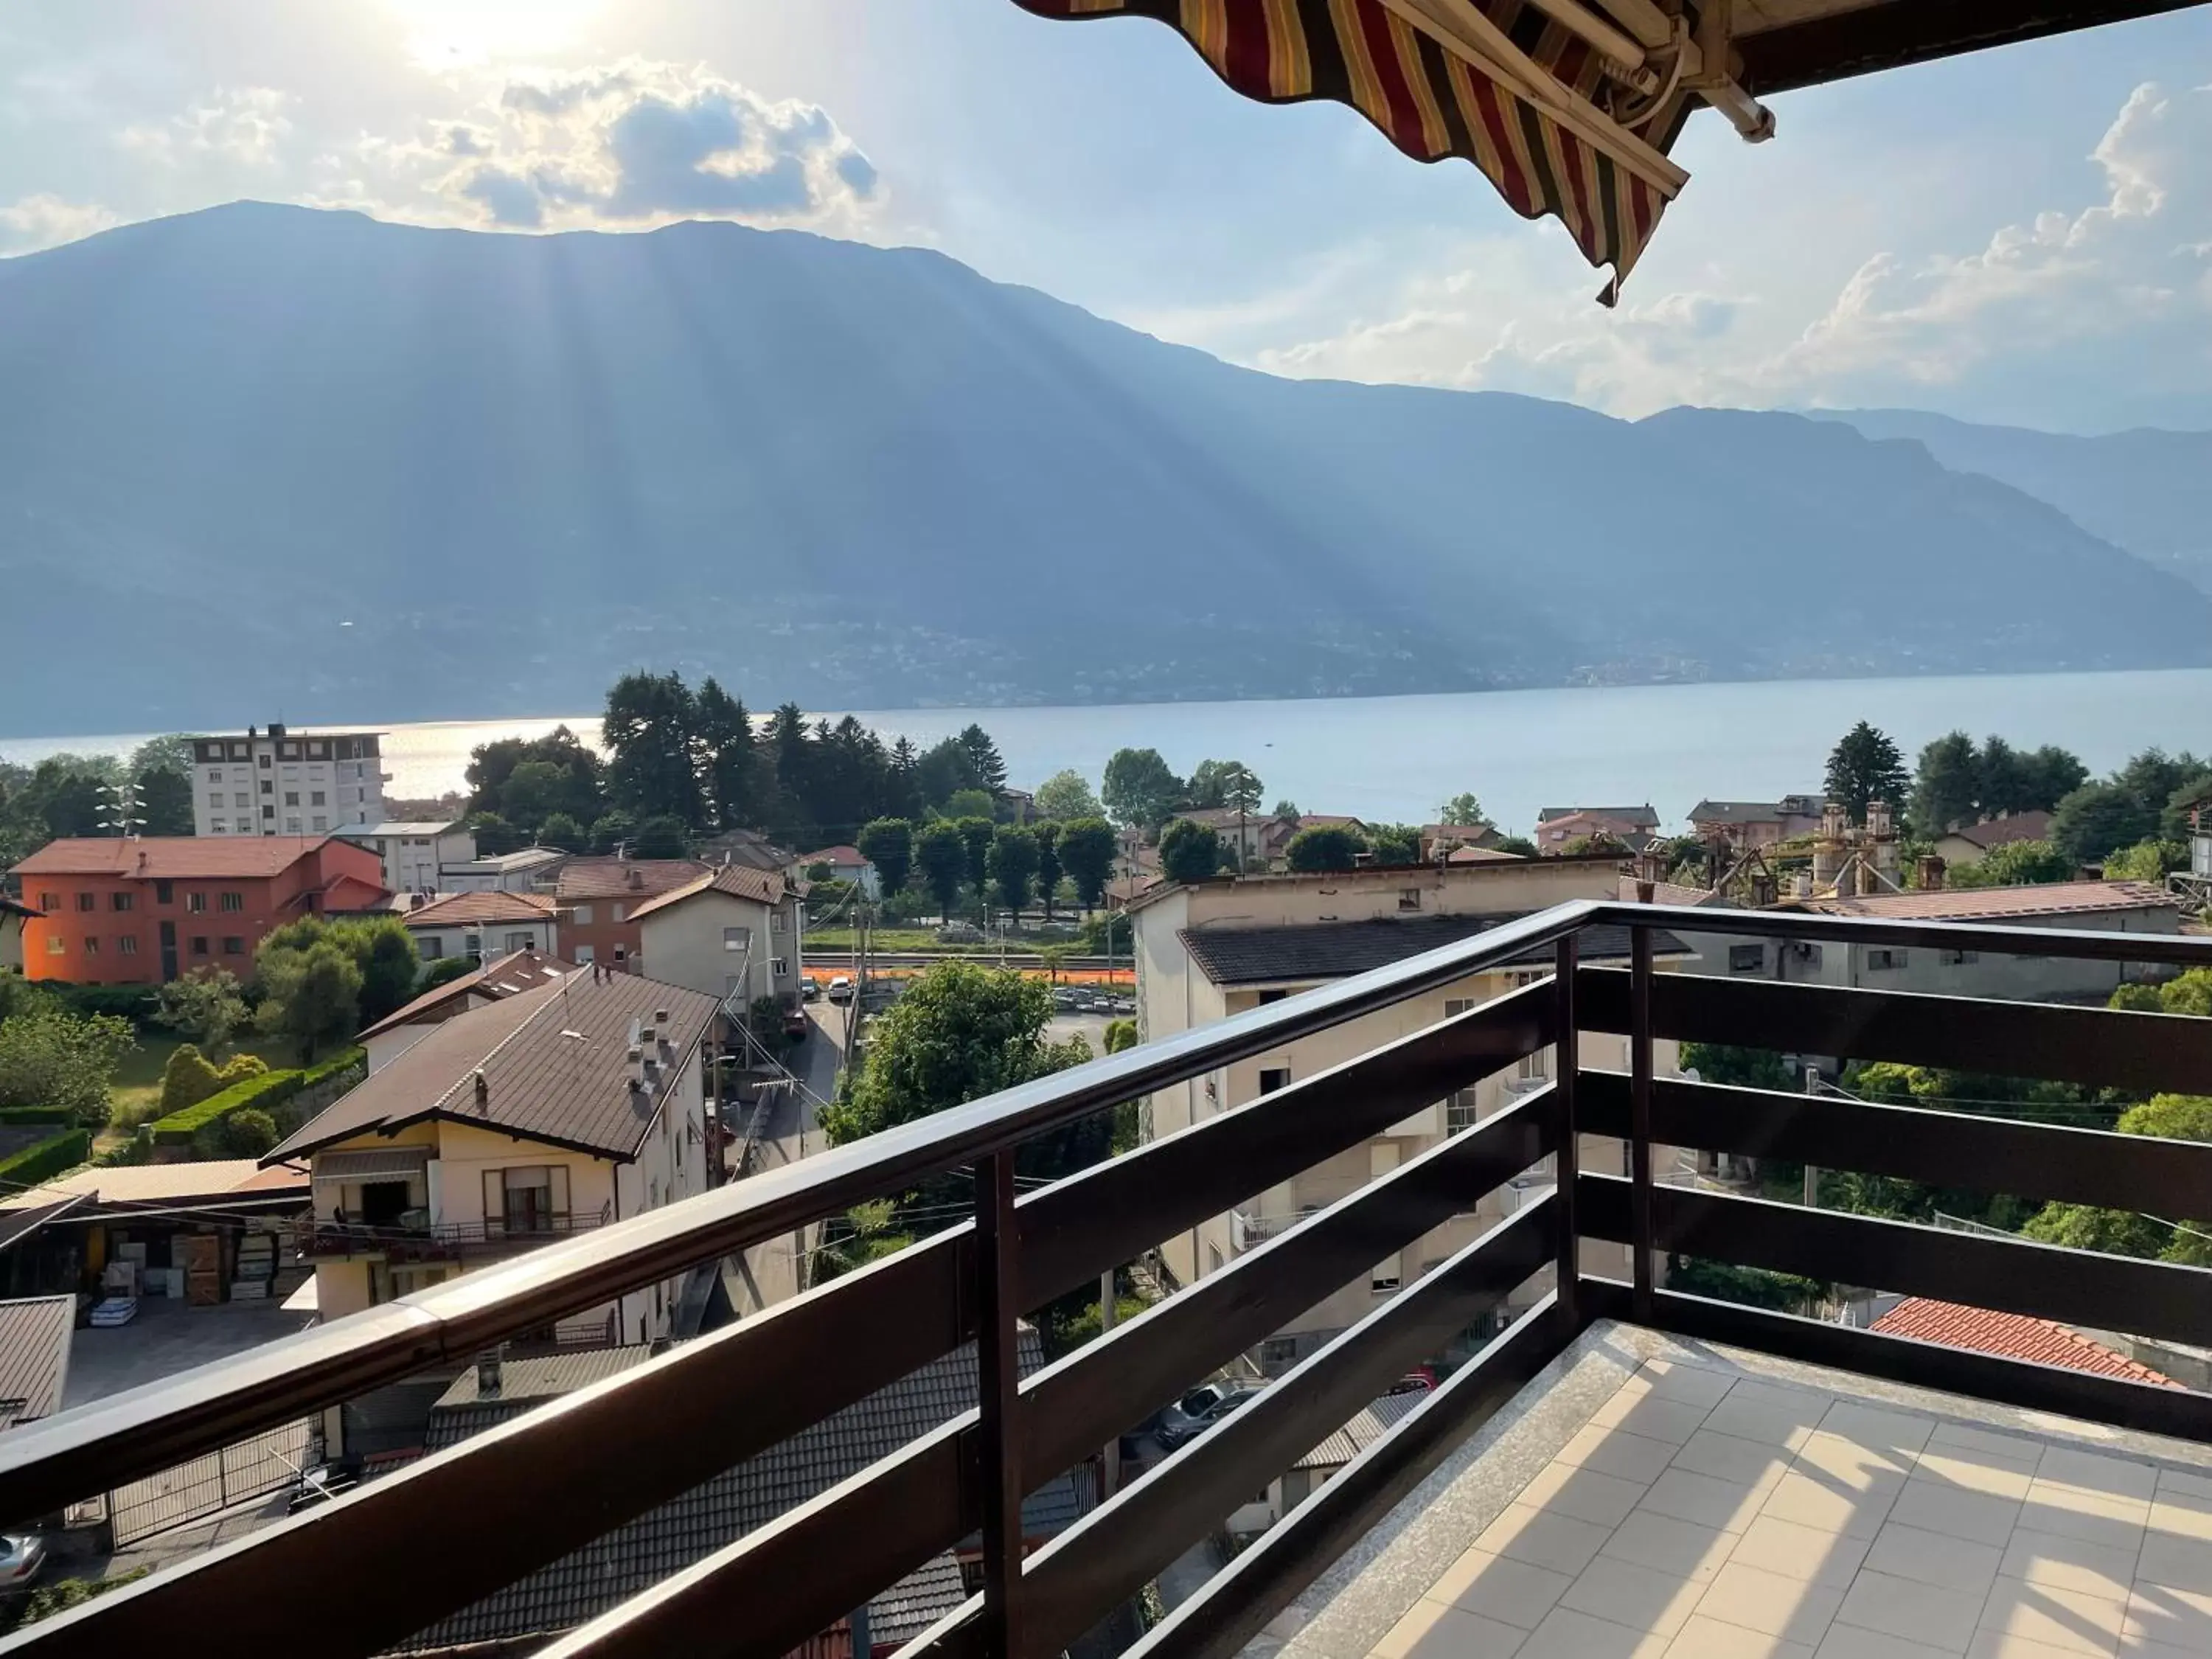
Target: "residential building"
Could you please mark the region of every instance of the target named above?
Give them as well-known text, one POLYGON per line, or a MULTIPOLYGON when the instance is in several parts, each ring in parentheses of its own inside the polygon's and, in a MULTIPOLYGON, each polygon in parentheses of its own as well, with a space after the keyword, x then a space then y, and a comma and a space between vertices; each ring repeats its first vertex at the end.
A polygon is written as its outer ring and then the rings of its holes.
POLYGON ((1243 812, 1234 806, 1189 809, 1175 814, 1213 831, 1225 847, 1237 852, 1243 868, 1262 867, 1279 860, 1303 823, 1299 818, 1288 815, 1279 816, 1263 811, 1243 812))
POLYGON ((744 1006, 766 995, 795 1006, 799 997, 803 910, 798 894, 779 875, 732 863, 644 902, 629 913, 641 942, 631 957, 631 969, 719 999, 735 995, 744 1006))
POLYGON ((1342 829, 1363 833, 1367 826, 1358 817, 1348 815, 1322 813, 1302 813, 1297 819, 1297 830, 1321 829, 1342 829))
POLYGON ((416 941, 419 953, 425 961, 459 957, 477 959, 527 951, 554 954, 557 950, 556 901, 543 894, 492 890, 453 894, 428 899, 398 914, 416 941))
POLYGON ((1765 846, 1820 830, 1826 799, 1820 793, 1785 795, 1777 801, 1735 801, 1702 799, 1687 816, 1692 832, 1703 839, 1723 841, 1740 849, 1765 846))
POLYGON ((388 822, 348 823, 331 832, 377 851, 384 868, 384 884, 394 893, 434 893, 443 890, 442 872, 447 864, 466 865, 476 860, 475 836, 459 822, 388 822))
POLYGON ((197 1265, 210 1272, 204 1287, 211 1300, 269 1296, 279 1261, 278 1243, 289 1244, 295 1220, 307 1210, 309 1186, 306 1171, 292 1167, 264 1168, 251 1158, 92 1167, 52 1177, 33 1188, 0 1194, 0 1295, 96 1295, 111 1282, 128 1294, 190 1297, 187 1271, 197 1265), (131 1264, 118 1283, 112 1279, 118 1263, 131 1264), (250 1247, 244 1241, 257 1233, 267 1242, 250 1247))
MULTIPOLYGON (((707 1190, 706 1048, 718 1024, 714 1000, 629 974, 580 969, 443 1021, 286 1139, 261 1162, 308 1161, 313 1184, 313 1239, 319 1306, 325 1322, 389 1300, 502 1255, 678 1201, 707 1190)), ((563 1322, 559 1334, 647 1344, 668 1335, 682 1283, 673 1278, 639 1288, 563 1322)))
POLYGON ((340 824, 376 823, 384 819, 384 786, 389 780, 380 760, 381 732, 291 731, 283 723, 272 723, 264 732, 250 726, 244 735, 193 738, 194 834, 200 836, 326 834, 340 824))
POLYGON ((495 890, 530 891, 550 889, 561 865, 571 855, 559 849, 534 846, 501 854, 477 854, 466 860, 447 860, 441 867, 436 890, 447 893, 495 890))
POLYGON ((429 989, 361 1032, 356 1040, 367 1052, 368 1070, 374 1072, 428 1034, 433 1028, 469 1010, 500 1001, 574 971, 574 964, 530 948, 490 957, 476 969, 429 989))
POLYGON ((1629 849, 1640 848, 1652 835, 1634 817, 1610 815, 1595 808, 1558 815, 1540 823, 1534 838, 1540 854, 1552 854, 1565 851, 1571 844, 1593 842, 1611 842, 1629 849))
MULTIPOLYGON (((1575 899, 1613 897, 1618 860, 1601 855, 1358 871, 1348 874, 1244 877, 1164 886, 1133 902, 1140 1036, 1152 1042, 1480 933, 1515 917, 1575 899)), ((1221 1269, 1243 1251, 1501 1109, 1552 1076, 1548 1048, 1448 1098, 1428 1104, 1377 1136, 1164 1243, 1162 1259, 1176 1279, 1188 1284, 1221 1269)), ((1552 959, 1540 951, 1289 1045, 1152 1092, 1148 1134, 1163 1138, 1547 976, 1552 959)), ((1492 1196, 1376 1265, 1367 1281, 1347 1285, 1285 1325, 1260 1356, 1270 1374, 1284 1370, 1464 1245, 1548 1178, 1548 1164, 1518 1187, 1492 1196)), ((1622 1041, 1584 1035, 1583 1064, 1619 1067, 1626 1062, 1622 1041)), ((1583 945, 1585 961, 1626 957, 1626 934, 1601 929, 1583 945)), ((1584 1168, 1618 1166, 1616 1145, 1591 1142, 1584 1168)), ((1662 1074, 1674 1069, 1674 1044, 1659 1044, 1656 1063, 1662 1074)), ((1656 953, 1670 967, 1683 948, 1670 937, 1656 953)))
POLYGON ((562 924, 565 954, 578 963, 599 963, 631 972, 630 960, 641 949, 640 933, 632 913, 642 902, 709 874, 714 866, 695 859, 640 860, 618 856, 570 858, 558 868, 554 891, 562 924))
POLYGON ((1601 819, 1622 823, 1648 836, 1658 833, 1661 821, 1654 808, 1647 803, 1641 805, 1598 806, 1548 806, 1540 809, 1538 820, 1540 827, 1557 819, 1587 814, 1601 819))
POLYGON ((28 922, 42 914, 35 908, 0 892, 0 971, 13 970, 21 971, 24 965, 23 936, 28 922))
POLYGON ((1281 1521, 1322 1485, 1425 1400, 1426 1393, 1415 1391, 1378 1397, 1272 1481, 1264 1495, 1231 1515, 1226 1529, 1237 1536, 1260 1531, 1281 1521))
POLYGON ((65 1393, 76 1305, 74 1295, 0 1301, 0 1432, 50 1416, 60 1409, 65 1393))
POLYGON ((1494 825, 1484 823, 1473 824, 1431 823, 1422 826, 1420 835, 1420 857, 1423 862, 1436 862, 1462 848, 1492 849, 1503 838, 1494 825))
POLYGON ((24 923, 25 972, 28 978, 88 984, 160 983, 200 967, 223 966, 243 976, 251 974, 254 949, 269 931, 304 916, 355 912, 380 904, 386 896, 380 859, 366 848, 325 835, 311 836, 70 838, 52 842, 12 869, 28 902, 42 913, 24 923))
POLYGON ((697 846, 697 856, 711 866, 732 862, 781 874, 795 884, 804 869, 797 855, 754 830, 732 827, 708 838, 697 846))
POLYGON ((2033 811, 1990 818, 1953 830, 1935 841, 1935 850, 1948 866, 1969 866, 1979 862, 1998 847, 2019 842, 2048 840, 2051 814, 2046 811, 2033 811))
POLYGON ((874 901, 881 896, 879 871, 854 846, 842 843, 799 856, 796 862, 802 872, 811 872, 818 866, 827 866, 832 878, 857 884, 863 896, 874 901))

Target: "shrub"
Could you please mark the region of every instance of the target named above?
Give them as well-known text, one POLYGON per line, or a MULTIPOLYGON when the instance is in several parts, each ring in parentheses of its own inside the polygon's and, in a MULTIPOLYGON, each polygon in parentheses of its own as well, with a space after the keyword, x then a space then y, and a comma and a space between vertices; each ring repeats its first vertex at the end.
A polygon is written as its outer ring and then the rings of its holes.
POLYGON ((251 1106, 267 1111, 301 1090, 307 1074, 293 1069, 266 1072, 241 1080, 181 1110, 165 1115, 150 1125, 154 1141, 163 1146, 191 1145, 199 1132, 218 1123, 232 1113, 251 1106))
POLYGON ((276 1121, 267 1111, 248 1106, 234 1112, 219 1126, 225 1149, 236 1157, 258 1157, 272 1149, 280 1139, 276 1121))
POLYGON ((92 1142, 92 1131, 80 1127, 51 1137, 0 1161, 0 1190, 13 1191, 33 1185, 75 1168, 88 1160, 92 1142))
POLYGON ((144 1029, 155 1025, 158 1011, 157 988, 150 986, 86 986, 47 982, 45 988, 52 994, 65 1011, 81 1016, 105 1014, 123 1018, 144 1029))
POLYGON ((0 1108, 0 1127, 16 1126, 66 1125, 72 1121, 72 1115, 65 1109, 44 1106, 27 1105, 0 1108))
POLYGON ((173 1050, 164 1067, 161 1099, 161 1115, 165 1116, 184 1109, 216 1093, 223 1087, 217 1069, 204 1057, 197 1043, 183 1042, 173 1050))

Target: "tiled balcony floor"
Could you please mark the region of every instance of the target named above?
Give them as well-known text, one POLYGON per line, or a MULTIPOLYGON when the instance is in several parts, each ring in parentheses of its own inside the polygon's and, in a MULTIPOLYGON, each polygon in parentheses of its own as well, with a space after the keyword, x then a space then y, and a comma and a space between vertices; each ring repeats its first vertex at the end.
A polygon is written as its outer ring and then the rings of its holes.
POLYGON ((2212 1458, 2206 1449, 1967 1401, 1604 1325, 1516 1401, 1516 1420, 1493 1425, 1376 1529, 1360 1560, 1341 1565, 1264 1643, 1291 1659, 2044 1659, 2091 1654, 2158 1659, 2212 1655, 2212 1458))

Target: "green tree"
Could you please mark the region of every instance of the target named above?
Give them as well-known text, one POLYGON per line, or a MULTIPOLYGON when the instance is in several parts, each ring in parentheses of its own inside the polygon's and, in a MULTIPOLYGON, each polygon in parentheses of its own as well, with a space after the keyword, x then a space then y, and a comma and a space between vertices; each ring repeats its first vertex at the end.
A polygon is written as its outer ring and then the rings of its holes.
POLYGON ((270 952, 265 941, 256 958, 265 994, 258 1017, 264 1030, 296 1042, 303 1060, 310 1061, 325 1047, 343 1042, 364 1024, 361 1017, 362 969, 351 955, 326 938, 305 949, 270 952))
POLYGON ((562 779, 561 787, 544 810, 565 812, 580 823, 590 823, 605 811, 599 757, 563 724, 539 738, 499 738, 475 747, 465 775, 471 793, 465 807, 468 812, 505 812, 504 789, 515 768, 528 761, 551 765, 562 779))
POLYGON ((1116 821, 1127 826, 1153 831, 1164 823, 1184 793, 1182 781, 1172 772, 1157 750, 1122 748, 1109 757, 1103 773, 1102 796, 1105 806, 1116 821))
POLYGON ((1410 866, 1420 863, 1421 831, 1419 826, 1400 823, 1369 823, 1365 829, 1365 838, 1377 864, 1387 866, 1410 866))
POLYGON ((342 1038, 397 1010, 414 995, 422 964, 415 941, 398 916, 326 921, 315 917, 302 918, 270 933, 256 950, 256 970, 266 994, 258 1017, 264 1030, 295 1036, 306 1050, 342 1038), (311 960, 325 951, 344 957, 350 974, 336 976, 311 960), (302 1000, 300 1008, 270 1007, 296 996, 302 1000))
POLYGON ((685 821, 673 815, 659 815, 645 818, 639 823, 632 849, 634 856, 643 859, 678 859, 686 855, 689 833, 685 821))
POLYGON ((624 675, 609 691, 602 726, 604 742, 613 757, 608 769, 608 793, 615 804, 641 819, 672 816, 688 827, 702 827, 707 817, 698 766, 698 716, 696 699, 679 673, 660 675, 636 672, 624 675))
POLYGON ((1054 774, 1038 787, 1034 796, 1039 816, 1048 820, 1067 821, 1103 816, 1103 809, 1082 775, 1070 768, 1054 774))
MULTIPOLYGON (((2160 813, 2160 838, 2168 842, 2185 842, 2191 836, 2191 811, 2202 804, 2212 803, 2212 769, 2203 769, 2186 777, 2169 793, 2160 813)), ((2207 811, 2205 822, 2212 827, 2212 811, 2207 811)))
POLYGON ((915 859, 923 881, 937 903, 942 920, 949 921, 968 872, 967 843, 958 827, 950 820, 939 819, 924 825, 915 839, 915 859))
POLYGON ((518 850, 526 844, 526 838, 519 830, 501 815, 491 812, 480 812, 469 816, 465 823, 474 839, 478 854, 483 856, 495 856, 518 850))
POLYGON ((2112 852, 2155 836, 2159 814, 2133 790, 2116 782, 2087 784, 2069 793, 2059 804, 2051 823, 2051 842, 2075 866, 2100 864, 2112 852))
POLYGON ((1215 875, 1220 867, 1224 850, 1216 832, 1188 818, 1176 818, 1162 830, 1158 847, 1162 871, 1170 881, 1182 883, 1202 881, 1215 875))
POLYGON ((67 1111, 76 1122, 96 1126, 106 1121, 110 1084, 122 1057, 135 1045, 135 1031, 130 1020, 113 1014, 76 1015, 50 1005, 0 1020, 0 1107, 37 1106, 67 1111))
POLYGON ((1026 906, 1038 862, 1038 848, 1034 836, 1025 827, 1000 826, 992 838, 987 859, 988 872, 1001 906, 1018 914, 1026 906))
POLYGON ((2106 879, 2160 883, 2171 871, 2187 867, 2190 851, 2185 842, 2148 840, 2111 854, 2103 864, 2106 879))
POLYGON ((2037 840, 2002 843, 1978 862, 1954 866, 1944 875, 1948 885, 1971 889, 2054 883, 2073 879, 2077 868, 2073 860, 2046 841, 2037 840))
POLYGON ((1686 1041, 1680 1045, 1679 1063, 1685 1072, 1694 1071, 1704 1082, 1740 1086, 1793 1091, 1802 1086, 1796 1075, 1790 1071, 1780 1054, 1771 1050, 1686 1041))
POLYGON ((635 837, 637 828, 635 817, 625 811, 617 811, 605 813, 593 822, 590 832, 591 851, 602 854, 615 854, 635 837))
POLYGON ((1286 797, 1278 799, 1271 810, 1271 816, 1277 818, 1297 819, 1303 816, 1296 802, 1286 797))
POLYGON ((222 1122, 222 1138, 227 1151, 234 1158, 258 1158, 273 1149, 280 1138, 276 1123, 269 1111, 257 1108, 244 1108, 231 1113, 222 1122))
POLYGON ((232 1034, 248 1022, 249 1013, 234 974, 217 965, 196 969, 160 987, 156 994, 155 1021, 209 1050, 221 1050, 232 1034))
POLYGON ((1304 873, 1342 872, 1355 869, 1358 855, 1367 849, 1362 836, 1346 827, 1323 826, 1302 830, 1289 842, 1285 856, 1290 871, 1304 873))
POLYGON ((1440 823, 1451 826, 1469 827, 1481 825, 1487 822, 1480 803, 1474 793, 1463 792, 1445 801, 1437 809, 1440 823))
POLYGON ((420 995, 473 971, 475 966, 466 956, 440 957, 426 964, 416 988, 416 994, 420 995))
POLYGON ((213 1066, 193 1043, 180 1043, 165 1064, 158 1111, 163 1115, 185 1109, 247 1078, 265 1074, 269 1067, 254 1054, 237 1054, 221 1068, 213 1066))
POLYGON ((1103 1035, 1103 1051, 1108 1054, 1123 1052, 1138 1045, 1139 1039, 1137 1021, 1127 1018, 1117 1018, 1109 1022, 1103 1035))
MULTIPOLYGON (((2212 1265, 2212 1224, 2197 1217, 2158 1218, 2132 1212, 2055 1202, 2044 1207, 2023 1229, 2029 1237, 2073 1248, 2161 1259, 2191 1266, 2212 1265)), ((2116 1127, 2118 1133, 2198 1142, 2212 1142, 2212 1097, 2163 1093, 2123 1113, 2116 1127)))
POLYGON ((880 891, 885 899, 904 890, 912 870, 914 859, 913 825, 902 817, 874 819, 860 829, 856 849, 877 868, 880 891))
POLYGON ((189 771, 157 767, 135 771, 136 811, 141 834, 159 836, 191 836, 195 831, 191 781, 189 771))
POLYGON ((974 775, 981 787, 994 795, 1006 787, 1006 768, 994 741, 978 724, 971 723, 959 733, 957 740, 969 758, 974 775))
POLYGON ((967 788, 954 792, 944 804, 943 815, 957 821, 966 819, 995 820, 997 807, 996 798, 988 792, 979 788, 967 788))
POLYGON ((1863 720, 1839 739, 1826 764, 1825 787, 1828 798, 1844 805, 1852 823, 1863 824, 1869 803, 1875 799, 1887 802, 1902 812, 1907 799, 1908 779, 1902 758, 1893 740, 1863 720))
POLYGON ((1911 823, 1923 837, 1934 839, 1953 828, 1977 822, 1981 816, 1982 781, 1981 758, 1973 739, 1965 732, 1955 730, 1924 745, 1919 757, 1909 814, 1911 823))
POLYGON ((1064 874, 1057 849, 1062 826, 1059 821, 1044 819, 1030 827, 1037 851, 1036 883, 1045 921, 1048 922, 1052 920, 1056 890, 1064 874))
POLYGON ((923 752, 915 761, 915 783, 924 806, 943 808, 954 794, 963 789, 982 789, 988 793, 988 786, 976 770, 972 757, 957 738, 946 738, 923 752))
POLYGON ((814 1263, 813 1278, 817 1283, 848 1274, 906 1248, 915 1241, 913 1234, 897 1226, 898 1211, 894 1200, 886 1199, 860 1205, 840 1217, 833 1217, 824 1224, 823 1240, 814 1263))
POLYGON ((759 803, 756 776, 755 738, 750 718, 742 701, 726 692, 711 675, 702 683, 696 702, 696 730, 708 799, 715 824, 724 830, 757 823, 759 803))
POLYGON ((1058 857, 1087 913, 1102 903, 1118 848, 1113 827, 1100 817, 1069 821, 1060 830, 1057 844, 1058 857))
POLYGON ((1186 797, 1190 805, 1199 808, 1241 808, 1248 813, 1257 814, 1264 797, 1262 781, 1240 761, 1201 760, 1186 785, 1186 797))
POLYGON ((2088 780, 2087 769, 2076 755, 2056 745, 2043 745, 2031 754, 2020 757, 2018 793, 1991 803, 1991 810, 2014 811, 2054 811, 2061 799, 2088 780))
POLYGON ((1508 853, 1524 858, 1532 858, 1539 855, 1539 849, 1534 842, 1526 837, 1518 836, 1506 836, 1499 839, 1492 850, 1508 853))
POLYGON ((989 875, 989 852, 997 828, 989 818, 972 816, 955 819, 953 823, 963 841, 965 857, 965 878, 976 894, 979 907, 984 902, 989 875))
POLYGON ((581 852, 589 849, 588 832, 578 820, 566 813, 556 811, 547 817, 538 829, 539 844, 568 852, 581 852))

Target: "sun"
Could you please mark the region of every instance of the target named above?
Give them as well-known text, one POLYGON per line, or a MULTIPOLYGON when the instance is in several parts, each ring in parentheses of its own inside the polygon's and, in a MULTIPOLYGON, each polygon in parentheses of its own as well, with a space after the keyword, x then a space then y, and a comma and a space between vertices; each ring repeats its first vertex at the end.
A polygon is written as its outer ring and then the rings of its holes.
POLYGON ((605 0, 383 0, 403 29, 409 53, 424 68, 434 70, 473 67, 493 62, 540 56, 573 46, 605 7, 605 0))

